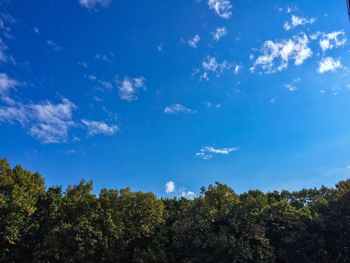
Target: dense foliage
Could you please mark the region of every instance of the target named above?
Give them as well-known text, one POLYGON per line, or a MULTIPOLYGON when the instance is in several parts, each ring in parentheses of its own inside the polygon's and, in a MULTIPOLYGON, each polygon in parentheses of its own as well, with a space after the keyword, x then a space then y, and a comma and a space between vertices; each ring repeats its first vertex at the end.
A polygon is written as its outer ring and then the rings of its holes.
POLYGON ((181 262, 185 263, 226 262, 350 262, 350 181, 343 181, 337 184, 335 188, 306 189, 295 192, 286 191, 265 193, 255 190, 238 195, 228 186, 218 183, 202 189, 199 197, 193 200, 181 199, 159 199, 152 193, 133 192, 128 189, 103 189, 97 197, 92 191, 93 183, 83 181, 78 185, 68 187, 65 192, 59 186, 45 189, 42 177, 37 173, 32 173, 18 166, 12 169, 6 160, 0 160, 0 262, 153 262, 181 262))

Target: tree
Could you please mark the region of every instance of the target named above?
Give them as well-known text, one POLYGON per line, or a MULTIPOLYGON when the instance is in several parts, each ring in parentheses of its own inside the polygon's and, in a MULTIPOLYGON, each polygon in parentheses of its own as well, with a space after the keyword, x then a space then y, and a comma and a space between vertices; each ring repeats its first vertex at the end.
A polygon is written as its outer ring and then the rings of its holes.
POLYGON ((32 173, 17 165, 12 171, 7 161, 2 159, 0 162, 0 245, 0 262, 12 262, 16 261, 27 262, 31 261, 30 254, 30 234, 36 231, 37 225, 32 219, 33 215, 37 209, 37 202, 41 196, 45 195, 44 182, 39 173, 32 173))
POLYGON ((152 193, 134 192, 129 189, 102 189, 97 197, 93 192, 93 183, 82 181, 77 185, 68 187, 65 192, 59 187, 44 188, 44 181, 39 173, 32 173, 18 166, 12 169, 6 160, 0 158, 0 262, 99 262, 103 263, 122 262, 135 262, 139 263, 152 262, 187 263, 212 262, 221 263, 244 262, 350 262, 350 180, 339 182, 334 189, 324 187, 291 192, 287 191, 264 193, 258 190, 252 190, 239 195, 226 185, 218 183, 201 189, 200 197, 191 200, 184 198, 159 199, 152 193))
POLYGON ((320 210, 321 215, 325 224, 325 238, 327 241, 327 250, 329 254, 330 259, 335 262, 350 262, 350 180, 349 180, 339 182, 336 186, 336 190, 333 196, 334 198, 327 203, 324 209, 320 210))

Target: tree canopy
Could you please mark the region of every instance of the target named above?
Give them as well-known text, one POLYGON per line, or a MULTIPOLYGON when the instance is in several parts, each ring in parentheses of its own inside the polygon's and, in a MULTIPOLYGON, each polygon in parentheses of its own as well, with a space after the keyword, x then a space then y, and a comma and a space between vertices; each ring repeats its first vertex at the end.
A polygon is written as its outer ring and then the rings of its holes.
POLYGON ((0 262, 137 262, 141 263, 158 262, 190 263, 217 262, 227 263, 238 262, 350 262, 350 180, 339 182, 335 188, 305 189, 293 192, 287 191, 264 193, 258 190, 253 190, 240 194, 235 193, 229 186, 217 182, 202 189, 200 196, 191 200, 183 198, 158 198, 152 193, 134 192, 129 189, 102 189, 98 196, 93 193, 93 183, 82 180, 78 185, 70 186, 64 191, 59 187, 45 188, 43 179, 40 174, 28 171, 19 166, 12 168, 6 160, 0 159, 0 262))

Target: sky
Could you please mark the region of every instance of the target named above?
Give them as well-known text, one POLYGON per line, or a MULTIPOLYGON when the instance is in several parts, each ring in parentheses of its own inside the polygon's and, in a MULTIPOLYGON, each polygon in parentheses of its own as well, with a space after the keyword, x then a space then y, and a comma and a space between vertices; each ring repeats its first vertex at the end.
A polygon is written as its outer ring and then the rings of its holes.
POLYGON ((162 197, 182 196, 192 198, 199 195, 199 188, 218 181, 229 185, 238 193, 253 189, 265 191, 286 189, 295 190, 306 187, 333 186, 336 182, 350 177, 350 70, 349 23, 345 1, 313 0, 283 0, 264 1, 242 0, 65 0, 40 0, 34 1, 0 0, 0 158, 7 158, 12 165, 20 165, 32 171, 39 171, 45 179, 46 186, 78 184, 82 179, 93 180, 96 194, 103 188, 130 188, 136 191, 151 191, 162 197))

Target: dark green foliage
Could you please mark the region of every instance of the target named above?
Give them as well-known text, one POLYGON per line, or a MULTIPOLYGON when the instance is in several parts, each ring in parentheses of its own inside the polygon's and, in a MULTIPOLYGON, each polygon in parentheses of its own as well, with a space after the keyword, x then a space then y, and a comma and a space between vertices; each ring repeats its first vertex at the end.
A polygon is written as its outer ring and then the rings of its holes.
POLYGON ((294 192, 285 191, 265 193, 255 190, 238 195, 229 186, 218 183, 201 189, 200 196, 192 200, 183 198, 159 199, 152 193, 133 192, 128 189, 103 189, 98 196, 92 193, 93 183, 83 181, 78 185, 68 187, 64 193, 60 187, 44 188, 44 181, 38 173, 32 173, 19 167, 11 168, 7 161, 0 159, 0 262, 118 262, 122 263, 135 262, 142 263, 159 262, 182 263, 217 262, 221 263, 246 262, 350 262, 350 181, 343 181, 337 184, 336 188, 305 189, 294 192))
POLYGON ((38 227, 38 222, 32 219, 38 208, 37 203, 40 198, 45 195, 44 182, 40 175, 36 173, 33 174, 17 166, 12 171, 9 165, 5 160, 0 160, 0 262, 18 262, 31 260, 31 242, 32 234, 35 233, 38 227))

